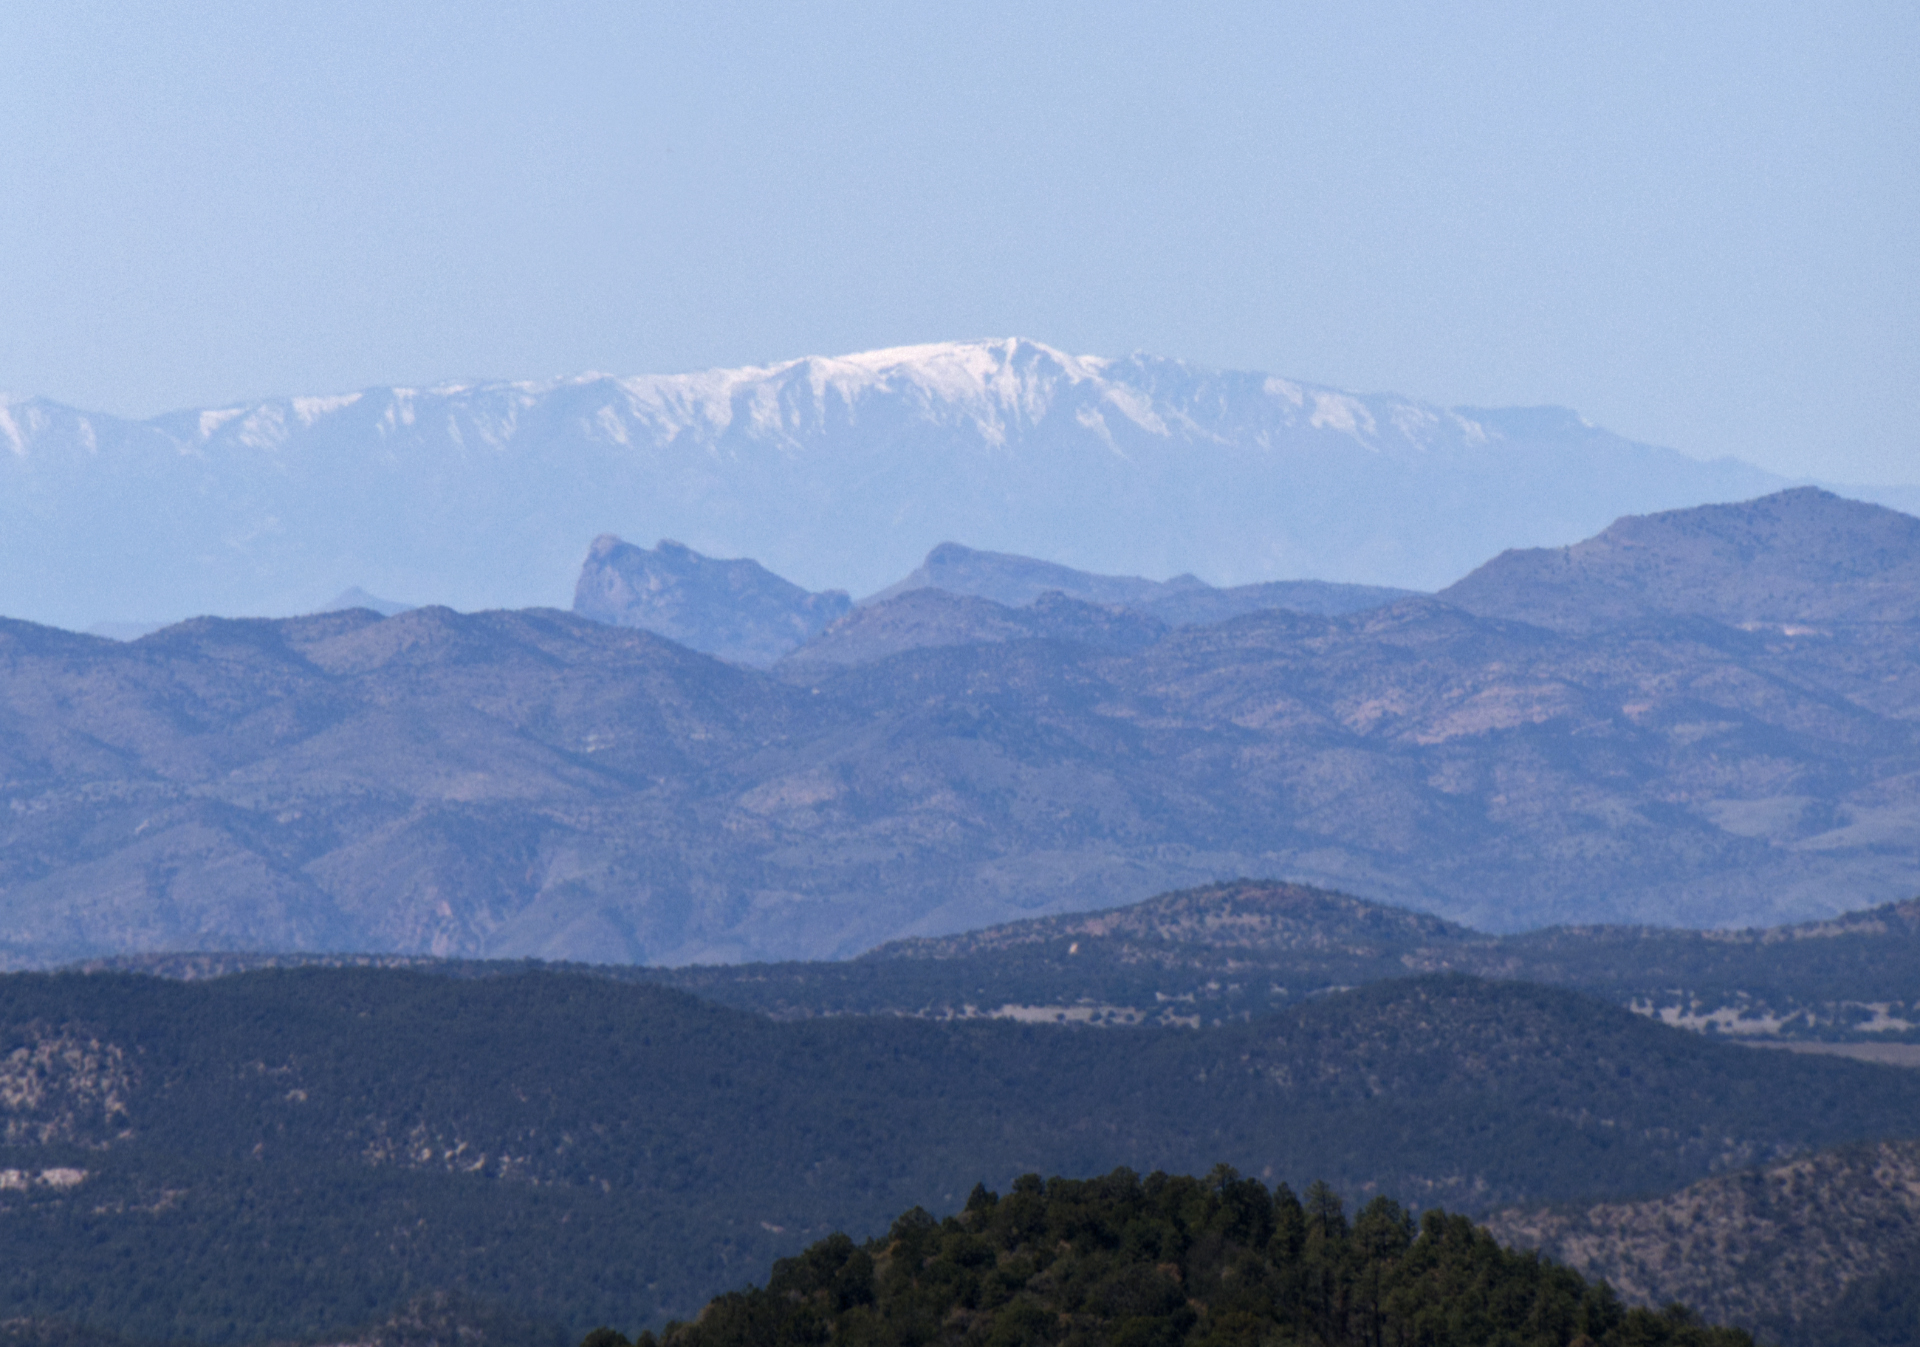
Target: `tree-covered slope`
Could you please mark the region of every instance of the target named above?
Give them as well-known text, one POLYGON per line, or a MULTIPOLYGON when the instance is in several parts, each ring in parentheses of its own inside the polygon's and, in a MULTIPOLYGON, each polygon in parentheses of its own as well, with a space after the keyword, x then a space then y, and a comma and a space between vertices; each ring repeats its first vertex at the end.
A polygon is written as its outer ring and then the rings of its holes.
MULTIPOLYGON (((1265 1343, 1326 1347, 1749 1347, 1753 1339, 1739 1329, 1708 1327, 1679 1305, 1663 1313, 1624 1309, 1607 1288, 1536 1257, 1508 1252, 1465 1219, 1433 1208, 1417 1221, 1389 1199, 1373 1198, 1350 1222, 1332 1189, 1315 1184, 1302 1201, 1284 1184, 1275 1191, 1222 1167, 1203 1180, 1119 1170, 1088 1182, 1021 1176, 1005 1198, 977 1186, 964 1211, 939 1223, 917 1207, 894 1222, 887 1236, 858 1244, 839 1234, 777 1264, 766 1287, 720 1297, 696 1319, 641 1338, 646 1347, 772 1347, 776 1344, 847 1347, 1163 1347, 1265 1343)), ((589 1335, 582 1347, 620 1347, 614 1332, 589 1335)))
MULTIPOLYGON (((1920 1054, 1920 900, 1889 904, 1814 923, 1726 932, 1658 927, 1560 927, 1508 936, 1489 935, 1425 914, 1306 885, 1240 881, 1174 892, 1125 907, 1026 920, 957 935, 896 941, 852 960, 652 967, 566 965, 575 971, 677 987, 713 1001, 786 1019, 839 1014, 894 1014, 945 1019, 984 1016, 1100 1025, 1211 1024, 1265 1014, 1332 990, 1426 973, 1449 972, 1575 988, 1672 1023, 1751 1042, 1889 1044, 1920 1054)), ((407 966, 459 976, 488 976, 528 965, 384 955, 181 953, 88 961, 90 971, 135 971, 194 979, 268 967, 407 966)))
MULTIPOLYGON (((1169 893, 1129 907, 1033 919, 958 935, 896 941, 849 961, 649 969, 635 974, 776 1016, 852 1013, 1059 1018, 1097 1024, 1156 1022, 1211 1023, 1263 1014, 1333 989, 1440 970, 1574 987, 1676 1023, 1755 1040, 1920 1042, 1920 900, 1885 905, 1817 923, 1734 931, 1693 931, 1662 927, 1561 927, 1507 936, 1489 935, 1424 914, 1305 885, 1243 881, 1169 893)), ((176 959, 153 964, 188 973, 194 962, 176 959)), ((198 967, 239 966, 206 959, 198 967)))
POLYGON ((571 1328, 678 1316, 832 1229, 871 1233, 907 1206, 953 1211, 977 1180, 999 1185, 1026 1171, 1094 1175, 1120 1164, 1196 1173, 1222 1161, 1271 1182, 1325 1179, 1347 1192, 1460 1209, 1632 1196, 1813 1147, 1904 1133, 1920 1115, 1920 1074, 1727 1047, 1567 992, 1454 977, 1417 979, 1321 997, 1271 1017, 1207 1028, 1091 1031, 1005 1022, 841 1016, 780 1023, 651 986, 548 973, 459 979, 400 970, 306 969, 188 982, 124 975, 12 975, 0 980, 0 1171, 0 1317, 51 1317, 151 1338, 181 1336, 216 1342, 313 1334, 369 1320, 432 1290, 479 1296, 571 1328))
POLYGON ((1649 1304, 1682 1299, 1710 1316, 1761 1328, 1767 1337, 1803 1347, 1861 1343, 1900 1347, 1920 1340, 1920 1140, 1846 1147, 1708 1180, 1660 1197, 1575 1208, 1498 1212, 1488 1224, 1504 1242, 1541 1250, 1590 1277, 1604 1277, 1627 1299, 1649 1304))

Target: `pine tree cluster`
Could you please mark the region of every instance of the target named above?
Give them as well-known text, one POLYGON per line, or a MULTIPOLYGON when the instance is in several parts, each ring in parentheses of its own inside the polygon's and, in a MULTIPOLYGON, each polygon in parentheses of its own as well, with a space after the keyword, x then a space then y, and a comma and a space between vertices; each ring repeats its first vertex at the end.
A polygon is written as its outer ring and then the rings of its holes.
MULTIPOLYGON (((859 1245, 839 1233, 776 1265, 768 1286, 720 1296, 695 1321, 640 1335, 642 1347, 1267 1347, 1753 1347, 1746 1331, 1702 1325, 1681 1306, 1659 1312, 1622 1306, 1611 1290, 1532 1254, 1509 1251, 1464 1217, 1433 1209, 1416 1218, 1388 1199, 1375 1197, 1350 1220, 1338 1195, 1321 1183, 1299 1198, 1284 1184, 1274 1191, 1223 1166, 1202 1179, 1118 1170, 1090 1181, 1022 1176, 1004 1198, 977 1186, 964 1211, 941 1222, 917 1207, 896 1220, 887 1236, 859 1245)), ((588 1336, 582 1347, 623 1347, 625 1339, 605 1328, 588 1336)))

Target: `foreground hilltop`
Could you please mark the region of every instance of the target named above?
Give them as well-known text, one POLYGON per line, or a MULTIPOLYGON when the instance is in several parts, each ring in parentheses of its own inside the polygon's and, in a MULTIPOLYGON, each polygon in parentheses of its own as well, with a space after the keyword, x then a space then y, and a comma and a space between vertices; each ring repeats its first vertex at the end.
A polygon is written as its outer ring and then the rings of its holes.
MULTIPOLYGON (((1284 1185, 1274 1192, 1221 1166, 1204 1180, 1119 1170, 1088 1182, 1023 1175, 1005 1198, 977 1185, 964 1211, 939 1223, 918 1208, 896 1219, 887 1236, 857 1244, 840 1234, 776 1265, 766 1287, 718 1298, 692 1323, 670 1325, 658 1340, 670 1347, 757 1347, 768 1342, 826 1341, 893 1347, 1013 1342, 1217 1343, 1223 1340, 1306 1341, 1321 1347, 1371 1347, 1390 1342, 1518 1343, 1560 1347, 1753 1347, 1746 1331, 1706 1326, 1678 1303, 1661 1313, 1623 1307, 1604 1284, 1587 1285, 1576 1272, 1502 1249, 1467 1221, 1433 1209, 1417 1220, 1388 1199, 1376 1198, 1349 1219, 1337 1194, 1318 1184, 1302 1200, 1284 1185)), ((622 1340, 603 1334, 590 1347, 616 1347, 622 1340)))

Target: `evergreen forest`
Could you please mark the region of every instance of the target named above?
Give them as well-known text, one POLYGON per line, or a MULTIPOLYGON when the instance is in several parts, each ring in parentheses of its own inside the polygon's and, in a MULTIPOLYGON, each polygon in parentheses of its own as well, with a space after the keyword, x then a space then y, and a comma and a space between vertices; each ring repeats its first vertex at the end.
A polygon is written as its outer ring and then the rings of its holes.
MULTIPOLYGON (((1745 1330, 1704 1325, 1683 1307, 1625 1309, 1609 1289, 1531 1254, 1508 1251, 1464 1217, 1433 1208, 1416 1218, 1390 1199, 1375 1196, 1350 1219, 1334 1190, 1316 1182, 1302 1198, 1220 1166, 1203 1179, 1119 1170, 1084 1181, 1023 1175, 1004 1198, 977 1185, 962 1212, 941 1222, 917 1207, 896 1220, 886 1236, 858 1244, 839 1233, 775 1264, 768 1285, 716 1298, 695 1321, 640 1334, 642 1347, 1246 1347, 1752 1347, 1745 1330)), ((581 1347, 626 1347, 613 1329, 589 1333, 581 1347)))

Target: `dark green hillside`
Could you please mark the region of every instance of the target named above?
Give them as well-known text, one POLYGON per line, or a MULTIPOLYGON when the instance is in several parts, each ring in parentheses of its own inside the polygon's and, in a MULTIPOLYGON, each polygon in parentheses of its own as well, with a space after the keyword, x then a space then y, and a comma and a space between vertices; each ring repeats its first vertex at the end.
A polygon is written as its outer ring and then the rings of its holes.
MULTIPOLYGON (((1745 1331, 1703 1325, 1683 1308, 1625 1310, 1607 1288, 1532 1256, 1503 1251, 1485 1231, 1435 1208, 1418 1221, 1388 1199, 1374 1198, 1350 1221, 1333 1190, 1315 1184, 1302 1202, 1284 1184, 1274 1192, 1223 1167, 1201 1180, 1156 1173, 1144 1180, 1125 1168, 1089 1182, 1022 1176, 1005 1199, 977 1186, 963 1212, 940 1223, 917 1208, 895 1221, 887 1237, 858 1245, 839 1234, 777 1264, 766 1287, 720 1297, 694 1323, 670 1325, 660 1339, 669 1347, 771 1347, 775 1344, 859 1344, 863 1347, 991 1347, 1050 1344, 1174 1347, 1178 1344, 1292 1343, 1339 1347, 1752 1347, 1745 1331)), ((585 1347, 618 1347, 613 1334, 589 1336, 585 1347)))
MULTIPOLYGON (((1581 988, 1618 1004, 1680 1016, 1690 1025, 1763 1038, 1920 1043, 1920 977, 1920 900, 1889 904, 1817 923, 1739 931, 1695 931, 1655 927, 1563 927, 1508 936, 1487 935, 1434 916, 1300 884, 1240 881, 1169 893, 1127 907, 1028 920, 957 935, 898 941, 848 961, 650 967, 565 965, 600 976, 674 986, 727 1005, 788 1019, 837 1014, 901 1014, 937 1018, 995 1015, 1104 1024, 1215 1023, 1266 1014, 1331 990, 1440 971, 1581 988)), ((201 978, 269 966, 412 966, 470 978, 527 970, 528 964, 399 956, 174 954, 99 961, 86 967, 201 978)))
POLYGON ((1911 1249, 1898 1267, 1848 1289, 1838 1303, 1801 1335, 1803 1342, 1820 1347, 1907 1347, 1920 1342, 1920 1249, 1911 1249))
POLYGON ((1349 1192, 1472 1209, 1654 1191, 1798 1149, 1908 1131, 1920 1113, 1920 1074, 1724 1047, 1567 992, 1451 977, 1414 979, 1321 998, 1272 1017, 1200 1030, 1145 1028, 1094 1032, 1003 1022, 831 1017, 784 1023, 715 1006, 670 989, 547 972, 461 980, 402 970, 306 968, 187 983, 127 975, 15 975, 0 979, 0 1167, 21 1177, 0 1191, 0 1319, 49 1316, 147 1338, 182 1336, 215 1342, 318 1333, 368 1321, 432 1290, 493 1300, 570 1327, 680 1315, 831 1229, 874 1231, 906 1206, 954 1210, 977 1179, 1000 1184, 1025 1171, 1096 1174, 1120 1163, 1192 1173, 1223 1161, 1272 1182, 1326 1179, 1349 1192))

